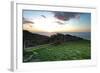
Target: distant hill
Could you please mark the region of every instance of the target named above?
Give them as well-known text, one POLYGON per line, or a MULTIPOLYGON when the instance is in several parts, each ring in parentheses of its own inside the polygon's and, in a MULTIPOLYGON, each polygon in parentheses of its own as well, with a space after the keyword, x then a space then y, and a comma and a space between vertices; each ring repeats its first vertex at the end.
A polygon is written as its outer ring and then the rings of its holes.
POLYGON ((52 44, 50 43, 55 44, 57 44, 55 45, 60 44, 64 42, 72 41, 83 40, 83 38, 78 37, 67 34, 66 35, 59 33, 55 34, 50 37, 43 35, 32 33, 28 31, 24 30, 23 31, 23 46, 24 48, 31 47, 44 44, 50 44, 48 43, 52 44))
POLYGON ((32 33, 26 30, 24 30, 23 33, 23 38, 26 39, 46 39, 50 37, 38 34, 32 33))
POLYGON ((76 36, 73 36, 68 34, 66 35, 65 36, 65 40, 68 41, 72 41, 80 40, 84 39, 76 36))
POLYGON ((29 47, 35 46, 39 44, 39 45, 42 44, 43 44, 48 41, 49 37, 47 36, 37 34, 29 32, 29 31, 24 30, 23 33, 23 41, 24 45, 23 43, 24 48, 29 47))

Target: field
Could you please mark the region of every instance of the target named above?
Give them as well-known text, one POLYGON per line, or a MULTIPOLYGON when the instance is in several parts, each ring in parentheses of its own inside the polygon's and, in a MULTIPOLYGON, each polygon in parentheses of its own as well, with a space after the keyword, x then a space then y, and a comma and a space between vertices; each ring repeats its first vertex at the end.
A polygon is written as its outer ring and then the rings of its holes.
POLYGON ((23 62, 35 62, 50 61, 56 61, 71 60, 77 60, 90 59, 91 57, 91 48, 90 41, 86 40, 80 40, 76 41, 73 41, 65 42, 61 44, 57 45, 49 44, 45 44, 34 47, 29 48, 25 48, 23 51, 23 62))

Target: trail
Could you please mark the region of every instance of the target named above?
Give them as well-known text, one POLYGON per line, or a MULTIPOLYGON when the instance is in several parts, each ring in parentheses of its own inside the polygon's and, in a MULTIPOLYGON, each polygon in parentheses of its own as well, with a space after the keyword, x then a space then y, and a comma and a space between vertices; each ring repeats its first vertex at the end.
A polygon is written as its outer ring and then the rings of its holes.
POLYGON ((30 51, 35 50, 39 48, 40 49, 41 48, 45 48, 52 44, 53 43, 48 43, 50 44, 45 44, 32 47, 25 48, 26 51, 30 51))

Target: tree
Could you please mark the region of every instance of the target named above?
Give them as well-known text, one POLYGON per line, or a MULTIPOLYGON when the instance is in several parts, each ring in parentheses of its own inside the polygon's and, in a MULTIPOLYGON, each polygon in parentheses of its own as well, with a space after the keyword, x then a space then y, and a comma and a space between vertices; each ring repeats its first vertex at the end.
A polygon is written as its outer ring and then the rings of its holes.
POLYGON ((58 45, 63 43, 64 41, 64 35, 59 33, 55 34, 57 35, 52 35, 51 38, 51 40, 54 45, 58 45))

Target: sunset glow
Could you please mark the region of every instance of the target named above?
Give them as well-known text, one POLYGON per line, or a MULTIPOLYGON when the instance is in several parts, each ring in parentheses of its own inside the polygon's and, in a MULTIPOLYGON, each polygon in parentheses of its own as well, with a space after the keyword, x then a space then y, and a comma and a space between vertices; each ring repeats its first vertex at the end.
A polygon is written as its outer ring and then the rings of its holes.
MULTIPOLYGON (((88 18, 89 18, 88 20, 90 20, 90 15, 91 14, 80 13, 78 14, 72 13, 68 15, 68 13, 66 13, 64 14, 68 16, 63 17, 65 16, 57 17, 57 13, 55 18, 55 14, 53 12, 49 12, 43 11, 45 12, 39 11, 26 11, 28 10, 24 11, 23 18, 24 18, 28 21, 34 22, 32 23, 24 23, 23 26, 23 30, 27 30, 31 32, 90 32, 90 21, 85 20, 88 18), (66 19, 63 18, 67 17, 66 18, 66 19)), ((25 21, 24 19, 23 21, 25 21)))

